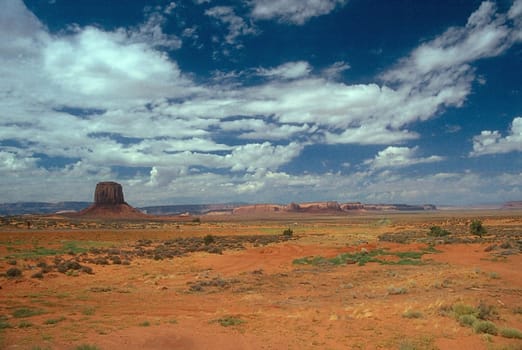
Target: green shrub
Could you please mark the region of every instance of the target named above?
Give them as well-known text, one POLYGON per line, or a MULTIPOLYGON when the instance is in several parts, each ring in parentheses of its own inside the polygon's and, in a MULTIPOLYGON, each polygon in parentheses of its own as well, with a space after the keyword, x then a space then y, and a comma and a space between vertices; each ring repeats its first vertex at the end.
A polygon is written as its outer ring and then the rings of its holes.
POLYGON ((388 294, 393 295, 400 295, 405 294, 408 292, 407 288, 401 287, 396 287, 390 286, 388 289, 388 294))
POLYGON ((418 319, 423 317, 423 315, 421 312, 412 310, 408 310, 402 314, 402 317, 412 319, 418 319))
POLYGON ((141 323, 138 325, 144 327, 149 327, 151 325, 149 321, 145 321, 141 323))
POLYGON ((22 271, 20 269, 13 267, 14 268, 9 268, 6 273, 6 276, 10 278, 13 278, 22 276, 22 271))
POLYGON ((289 228, 285 229, 283 232, 283 236, 288 237, 292 237, 293 235, 293 230, 289 228))
POLYGON ((209 245, 213 243, 215 243, 215 237, 209 234, 205 236, 203 240, 205 245, 209 245))
POLYGON ((453 313, 456 319, 459 319, 460 316, 465 315, 472 315, 476 317, 478 316, 478 312, 474 307, 464 304, 454 304, 452 308, 453 313))
POLYGON ((95 311, 95 308, 93 307, 87 307, 82 310, 82 314, 88 316, 94 315, 95 311))
POLYGON ((12 328, 11 324, 10 324, 5 320, 0 320, 0 330, 10 328, 12 328))
POLYGON ((226 316, 226 317, 218 319, 217 321, 220 325, 224 327, 235 326, 239 325, 246 322, 236 317, 230 316, 226 316))
POLYGON ((470 314, 463 314, 465 315, 460 315, 458 318, 459 323, 463 326, 467 326, 472 327, 474 323, 478 321, 478 320, 474 315, 470 314))
POLYGON ((451 234, 452 233, 446 230, 445 230, 438 226, 432 226, 428 235, 434 237, 440 237, 447 236, 451 234))
POLYGON ((21 321, 18 326, 18 328, 29 328, 33 326, 34 325, 30 322, 26 321, 21 321))
POLYGON ((479 320, 474 323, 473 324, 473 328, 476 334, 477 333, 484 333, 493 335, 497 335, 498 333, 498 329, 494 323, 490 321, 485 321, 479 320))
POLYGON ((486 303, 480 302, 480 303, 477 308, 478 312, 477 318, 484 320, 488 320, 497 319, 498 317, 498 313, 494 306, 485 304, 486 303))
POLYGON ((12 314, 14 318, 25 318, 40 315, 44 313, 44 311, 40 309, 23 308, 19 308, 15 310, 14 310, 12 314))
POLYGON ((514 328, 502 328, 500 331, 500 335, 506 338, 521 339, 522 339, 522 331, 519 330, 514 328))
POLYGON ((65 317, 61 316, 62 317, 51 319, 47 319, 45 322, 44 320, 44 324, 49 325, 53 325, 65 320, 65 317))
POLYGON ((76 347, 75 350, 99 350, 101 349, 96 346, 87 344, 83 344, 76 347))
POLYGON ((476 236, 482 237, 487 231, 480 220, 476 220, 476 219, 472 221, 470 225, 470 232, 474 235, 478 235, 476 236))

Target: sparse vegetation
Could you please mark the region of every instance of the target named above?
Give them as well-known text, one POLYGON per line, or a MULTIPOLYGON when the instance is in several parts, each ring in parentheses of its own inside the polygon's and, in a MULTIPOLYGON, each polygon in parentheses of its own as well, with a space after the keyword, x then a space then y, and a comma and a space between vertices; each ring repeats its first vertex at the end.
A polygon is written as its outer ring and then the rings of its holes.
POLYGON ((44 321, 44 324, 48 325, 52 325, 56 324, 65 320, 65 317, 62 316, 57 318, 47 319, 48 320, 44 321))
POLYGON ((221 326, 225 327, 236 326, 244 323, 246 321, 244 321, 239 318, 232 316, 228 316, 221 318, 217 319, 217 321, 221 326))
POLYGON ((423 317, 423 315, 421 312, 413 310, 408 310, 402 314, 402 317, 412 319, 418 319, 423 317))
POLYGON ((455 304, 452 308, 452 316, 463 326, 471 327, 477 333, 481 333, 493 335, 498 334, 498 327, 490 320, 498 318, 498 314, 495 308, 491 305, 480 302, 477 308, 464 304, 455 304))
POLYGON ((333 343, 323 337, 314 337, 327 323, 330 335, 341 348, 373 348, 415 350, 436 349, 435 342, 423 342, 423 337, 437 339, 447 336, 448 347, 479 342, 489 350, 507 350, 509 345, 520 343, 519 319, 522 309, 514 296, 520 285, 509 269, 521 245, 519 218, 501 214, 498 223, 495 215, 486 215, 488 232, 481 240, 469 233, 471 218, 439 213, 425 220, 416 212, 411 223, 409 214, 400 213, 387 228, 372 229, 376 217, 356 216, 303 218, 264 222, 257 220, 245 222, 235 216, 232 223, 207 217, 202 226, 193 225, 187 217, 184 222, 117 222, 119 229, 97 229, 107 223, 96 222, 97 227, 83 231, 79 223, 72 235, 66 229, 31 231, 10 229, 0 240, 3 245, 3 276, 8 268, 20 268, 24 278, 4 280, 1 292, 5 293, 4 317, 0 319, 0 346, 13 347, 15 340, 27 337, 19 346, 25 349, 53 348, 66 341, 71 350, 84 342, 106 346, 85 336, 82 329, 97 337, 134 326, 147 333, 159 326, 181 331, 191 324, 189 317, 197 317, 213 324, 203 325, 202 333, 221 327, 229 327, 227 333, 244 333, 249 338, 257 325, 267 325, 267 347, 278 347, 269 340, 270 334, 297 324, 271 323, 267 313, 243 314, 249 304, 260 310, 273 307, 293 310, 290 317, 304 308, 308 310, 298 322, 300 335, 292 346, 326 348, 333 343), (60 253, 55 256, 22 256, 41 246, 39 252, 62 251, 65 241, 74 239, 77 248, 86 248, 88 240, 103 239, 112 244, 92 247, 85 253, 60 253), (377 241, 376 236, 384 232, 396 235, 411 231, 407 245, 377 241), (148 315, 164 315, 158 318, 136 317, 134 312, 143 302, 158 297, 148 315), (11 313, 22 307, 44 309, 45 315, 16 319, 11 313), (207 252, 217 247, 226 253, 222 260, 226 265, 211 265, 215 258, 192 252, 207 252), (64 269, 66 274, 57 273, 59 265, 76 267, 75 262, 93 267, 97 275, 89 276, 81 269, 64 269), (177 303, 187 303, 187 308, 176 308, 176 314, 163 312, 170 295, 178 298, 177 303), (116 308, 105 308, 110 301, 129 290, 134 296, 116 308), (198 309, 193 303, 227 300, 226 306, 212 303, 198 309), (283 266, 283 256, 296 262, 312 266, 283 266), (378 318, 377 324, 347 321, 363 318, 378 318), (445 305, 445 322, 435 313, 438 305, 445 305), (368 339, 366 325, 379 332, 379 337, 368 339), (285 230, 293 231, 292 244, 273 245, 287 241, 285 230), (458 257, 467 249, 473 251, 473 260, 458 257), (408 327, 403 330, 382 326, 387 322, 408 327), (344 336, 342 324, 351 324, 349 339, 344 336), (454 334, 472 336, 462 342, 454 334), (28 277, 41 272, 43 281, 28 277), (207 244, 204 236, 210 233, 214 241, 207 244), (425 255, 436 252, 435 246, 445 252, 439 255, 425 255), (503 259, 501 264, 492 264, 488 259, 503 259), (497 336, 491 335, 491 324, 497 328, 497 336), (102 259, 107 266, 96 265, 96 259, 102 259), (439 233, 438 228, 451 233, 445 236, 439 233), (115 266, 125 261, 132 266, 115 266), (151 262, 156 256, 165 262, 151 262), (270 243, 269 249, 256 248, 270 243), (482 248, 495 246, 489 253, 482 248), (79 275, 69 278, 64 274, 79 275), (479 305, 480 297, 486 304, 479 305), (372 265, 360 268, 356 265, 372 265))
POLYGON ((430 226, 430 231, 428 234, 429 236, 436 237, 442 237, 447 236, 451 234, 452 233, 448 231, 444 229, 443 229, 439 226, 432 226, 431 228, 430 226))
POLYGON ((491 305, 485 304, 484 302, 480 302, 477 308, 478 312, 477 318, 484 320, 493 320, 498 318, 498 313, 495 307, 491 305))
POLYGON ((282 236, 288 237, 292 237, 293 235, 293 230, 290 228, 288 228, 284 230, 282 234, 284 235, 282 236))
POLYGON ((472 327, 474 323, 478 321, 477 317, 472 314, 466 314, 458 316, 458 320, 461 325, 464 326, 472 327))
POLYGON ((326 258, 318 256, 310 257, 305 257, 293 260, 293 263, 299 265, 333 265, 358 264, 359 266, 363 266, 369 262, 374 262, 385 265, 419 265, 423 263, 421 259, 424 254, 431 253, 431 251, 426 250, 422 251, 400 252, 390 252, 380 249, 369 251, 363 248, 361 251, 353 253, 344 253, 332 258, 326 258), (379 256, 395 256, 399 258, 399 261, 394 261, 379 259, 379 256))
POLYGON ((76 347, 75 350, 100 350, 100 348, 94 345, 84 344, 76 347))
POLYGON ((457 320, 460 316, 465 315, 472 315, 476 317, 478 316, 478 311, 473 307, 469 305, 459 303, 452 306, 452 313, 457 320))
POLYGON ((398 287, 390 286, 387 290, 389 295, 398 295, 405 294, 408 292, 407 288, 402 287, 398 287))
POLYGON ((40 309, 28 308, 18 308, 13 311, 12 315, 16 318, 26 318, 43 314, 45 313, 44 311, 40 309))
POLYGON ((500 279, 500 275, 496 272, 490 272, 489 274, 489 278, 494 279, 500 279))
POLYGON ((6 276, 10 278, 14 278, 22 276, 22 272, 19 268, 13 267, 14 268, 9 268, 6 273, 6 276))
POLYGON ((484 333, 493 335, 497 335, 498 333, 498 329, 494 323, 490 321, 478 320, 474 322, 472 326, 474 331, 477 333, 484 333))
POLYGON ((26 321, 22 321, 19 323, 17 328, 23 329, 25 328, 29 328, 33 326, 34 325, 30 322, 26 321))
POLYGON ((0 330, 11 328, 12 328, 11 324, 7 322, 7 317, 3 315, 1 316, 0 317, 0 330))
POLYGON ((470 230, 471 234, 476 235, 480 237, 481 237, 488 232, 487 231, 485 227, 483 226, 481 221, 476 219, 472 221, 470 225, 470 230))
POLYGON ((215 237, 210 234, 209 234, 205 236, 203 240, 205 245, 207 245, 207 246, 211 244, 215 243, 215 237))
POLYGON ((83 309, 82 312, 83 315, 90 316, 95 314, 95 308, 93 307, 87 307, 83 309))
POLYGON ((519 330, 514 328, 501 328, 500 331, 500 335, 506 338, 521 339, 522 339, 522 331, 519 330))

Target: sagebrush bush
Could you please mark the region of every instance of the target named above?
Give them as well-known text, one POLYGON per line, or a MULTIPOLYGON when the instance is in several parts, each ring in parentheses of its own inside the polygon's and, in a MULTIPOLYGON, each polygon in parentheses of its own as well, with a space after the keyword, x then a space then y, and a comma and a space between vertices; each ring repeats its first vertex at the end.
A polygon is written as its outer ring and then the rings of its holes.
POLYGON ((446 230, 445 230, 438 226, 432 226, 428 235, 434 237, 440 237, 447 236, 451 234, 452 233, 446 230))
POLYGON ((474 323, 478 321, 478 320, 474 315, 470 314, 463 314, 465 315, 460 315, 458 318, 459 323, 463 326, 467 326, 472 327, 474 323))
POLYGON ((474 323, 473 324, 473 330, 477 333, 484 333, 493 335, 497 335, 498 333, 498 329, 496 325, 492 322, 490 321, 485 321, 479 320, 474 323))
POLYGON ((500 331, 500 335, 506 338, 518 339, 522 339, 522 331, 519 330, 514 328, 502 328, 500 331))
POLYGON ((209 245, 213 243, 215 243, 215 237, 209 234, 205 236, 203 240, 205 245, 209 245))
POLYGON ((481 237, 485 234, 487 233, 487 231, 480 220, 476 220, 476 219, 472 221, 470 225, 470 232, 474 235, 481 237))
POLYGON ((12 278, 22 276, 22 271, 20 269, 13 267, 14 268, 9 268, 6 273, 6 276, 12 278))

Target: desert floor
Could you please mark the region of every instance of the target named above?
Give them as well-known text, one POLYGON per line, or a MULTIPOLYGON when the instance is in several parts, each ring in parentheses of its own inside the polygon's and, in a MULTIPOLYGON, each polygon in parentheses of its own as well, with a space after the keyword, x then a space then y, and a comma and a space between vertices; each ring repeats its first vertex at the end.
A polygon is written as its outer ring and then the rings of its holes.
POLYGON ((0 231, 0 349, 368 349, 522 349, 522 316, 522 211, 442 212, 386 213, 344 216, 278 215, 263 218, 247 217, 201 217, 201 222, 85 222, 57 217, 21 217, 18 223, 4 219, 0 231), (479 218, 488 231, 482 238, 469 234, 469 223, 479 218), (442 237, 428 236, 431 226, 439 226, 452 234, 442 237), (281 235, 287 228, 294 232, 291 238, 281 235))

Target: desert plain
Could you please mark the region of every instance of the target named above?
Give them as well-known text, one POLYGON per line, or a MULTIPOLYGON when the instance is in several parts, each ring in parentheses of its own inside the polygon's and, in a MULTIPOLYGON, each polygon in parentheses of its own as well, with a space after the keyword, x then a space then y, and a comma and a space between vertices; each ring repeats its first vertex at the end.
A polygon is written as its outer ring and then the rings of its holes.
POLYGON ((3 217, 0 224, 0 348, 5 349, 399 349, 440 349, 509 350, 522 349, 522 210, 475 210, 467 211, 386 212, 350 215, 276 214, 260 216, 206 216, 176 220, 103 220, 46 216, 3 217), (470 233, 470 222, 478 219, 488 231, 480 237, 470 233))

